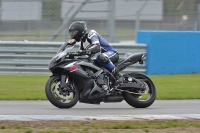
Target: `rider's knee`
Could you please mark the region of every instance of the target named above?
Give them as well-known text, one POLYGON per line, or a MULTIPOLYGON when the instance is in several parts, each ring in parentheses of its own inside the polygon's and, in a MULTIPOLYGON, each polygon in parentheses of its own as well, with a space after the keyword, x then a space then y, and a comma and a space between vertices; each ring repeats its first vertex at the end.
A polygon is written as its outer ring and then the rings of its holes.
POLYGON ((97 56, 97 61, 98 61, 105 64, 109 62, 109 58, 104 54, 103 53, 97 56))

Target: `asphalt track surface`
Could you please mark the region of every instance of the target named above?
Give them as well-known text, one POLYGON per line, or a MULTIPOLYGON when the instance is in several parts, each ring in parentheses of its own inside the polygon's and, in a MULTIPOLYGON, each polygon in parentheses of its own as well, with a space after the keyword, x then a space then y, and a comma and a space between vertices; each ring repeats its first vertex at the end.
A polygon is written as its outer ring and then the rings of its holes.
POLYGON ((150 107, 146 108, 138 109, 140 108, 134 108, 128 105, 125 101, 118 103, 102 103, 99 105, 87 104, 81 103, 77 103, 73 108, 67 109, 61 109, 57 108, 54 106, 48 101, 0 101, 0 119, 6 119, 3 117, 8 116, 18 116, 22 115, 27 116, 27 115, 32 116, 49 115, 47 116, 69 116, 73 117, 81 116, 79 117, 101 116, 128 116, 146 116, 151 115, 162 116, 166 115, 181 116, 200 119, 200 100, 156 100, 150 107))

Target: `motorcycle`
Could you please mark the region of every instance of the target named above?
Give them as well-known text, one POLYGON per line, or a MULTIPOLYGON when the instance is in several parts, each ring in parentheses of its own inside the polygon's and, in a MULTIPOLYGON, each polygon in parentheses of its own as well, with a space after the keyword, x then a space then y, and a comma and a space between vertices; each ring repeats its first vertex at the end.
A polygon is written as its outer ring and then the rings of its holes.
MULTIPOLYGON (((99 64, 95 61, 97 53, 92 57, 85 55, 80 56, 77 52, 69 52, 74 46, 66 44, 63 44, 60 48, 55 56, 51 60, 49 64, 49 69, 52 73, 46 84, 45 91, 47 97, 50 102, 55 106, 59 108, 70 108, 74 106, 78 101, 82 103, 96 104, 100 104, 100 102, 120 102, 124 100, 131 106, 137 108, 144 108, 148 107, 153 104, 156 98, 156 89, 154 84, 150 78, 144 74, 134 72, 130 73, 123 74, 124 79, 123 83, 115 89, 113 89, 114 84, 116 79, 108 70, 98 65, 99 64)), ((133 54, 126 54, 124 59, 119 61, 115 65, 117 70, 121 72, 123 70, 128 66, 138 62, 142 65, 144 59, 146 55, 145 53, 137 53, 133 54)))

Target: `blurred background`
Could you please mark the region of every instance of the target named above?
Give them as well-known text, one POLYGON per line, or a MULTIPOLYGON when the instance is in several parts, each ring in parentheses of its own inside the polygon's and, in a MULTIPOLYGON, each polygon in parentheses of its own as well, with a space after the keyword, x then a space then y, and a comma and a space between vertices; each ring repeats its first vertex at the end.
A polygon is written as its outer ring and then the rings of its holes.
MULTIPOLYGON (((200 51, 199 53, 200 45, 200 29, 200 0, 0 0, 0 76, 1 80, 0 95, 0 99, 5 100, 31 100, 46 99, 44 92, 44 85, 47 80, 47 75, 52 75, 48 68, 49 62, 55 55, 60 46, 69 39, 68 28, 73 21, 80 20, 86 21, 89 30, 94 29, 110 42, 110 44, 118 50, 121 59, 123 59, 125 54, 130 53, 147 53, 145 60, 143 65, 137 63, 126 68, 122 73, 138 72, 157 76, 151 76, 158 89, 158 99, 200 99, 200 73, 200 51), (28 77, 27 75, 33 75, 28 77), (43 78, 41 75, 45 75, 43 78)), ((78 51, 78 45, 75 45, 74 51, 78 51)))
POLYGON ((23 40, 34 41, 66 41, 70 38, 67 30, 71 22, 78 20, 83 20, 87 22, 88 30, 94 29, 106 39, 111 42, 134 41, 137 35, 136 30, 160 30, 183 31, 195 31, 200 29, 200 0, 0 0, 0 41, 19 41, 23 40))

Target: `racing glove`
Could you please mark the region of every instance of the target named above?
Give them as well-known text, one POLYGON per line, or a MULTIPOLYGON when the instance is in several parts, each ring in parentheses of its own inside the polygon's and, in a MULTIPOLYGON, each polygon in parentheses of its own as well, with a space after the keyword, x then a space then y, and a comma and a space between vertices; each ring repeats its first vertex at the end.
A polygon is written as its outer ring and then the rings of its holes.
POLYGON ((76 40, 74 39, 70 39, 68 42, 69 45, 73 45, 76 44, 76 40))

